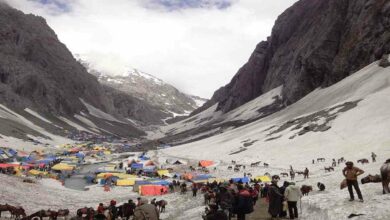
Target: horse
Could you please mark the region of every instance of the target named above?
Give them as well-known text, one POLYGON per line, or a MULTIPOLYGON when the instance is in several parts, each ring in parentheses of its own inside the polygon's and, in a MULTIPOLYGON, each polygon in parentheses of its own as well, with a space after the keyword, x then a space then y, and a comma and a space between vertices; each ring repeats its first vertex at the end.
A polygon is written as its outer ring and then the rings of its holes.
POLYGON ((356 162, 359 163, 360 163, 364 165, 364 164, 369 163, 369 160, 364 158, 362 159, 360 159, 356 162))
POLYGON ((38 218, 41 220, 44 218, 49 217, 49 219, 54 220, 56 220, 58 216, 58 213, 54 211, 48 210, 40 210, 28 216, 23 218, 22 220, 29 220, 33 219, 38 218))
POLYGON ((325 162, 325 158, 317 158, 317 162, 325 162))
POLYGON ((313 190, 312 186, 304 185, 302 185, 301 189, 300 189, 302 193, 304 196, 308 196, 309 194, 309 192, 313 191, 313 190))
POLYGON ((389 185, 390 181, 390 159, 389 159, 381 166, 380 170, 382 182, 383 190, 383 194, 385 194, 390 193, 389 185))
POLYGON ((382 179, 380 175, 373 175, 369 174, 369 175, 361 179, 361 183, 363 184, 372 183, 377 183, 382 182, 382 179))
POLYGON ((269 164, 267 163, 263 163, 264 168, 265 167, 269 167, 269 164))
POLYGON ((296 174, 301 175, 305 174, 304 173, 303 171, 296 171, 296 174))
POLYGON ((69 216, 70 212, 68 209, 60 209, 56 212, 58 213, 58 217, 62 217, 67 218, 65 217, 69 216))
POLYGON ((324 167, 325 172, 329 172, 334 171, 334 168, 332 167, 324 167))
POLYGON ((157 201, 156 204, 156 205, 160 212, 161 213, 165 212, 165 208, 168 203, 168 202, 164 200, 159 200, 161 201, 157 201))
POLYGON ((259 162, 251 163, 250 166, 252 167, 256 167, 260 165, 261 161, 257 161, 259 162))
POLYGON ((239 172, 240 170, 240 168, 236 166, 234 169, 234 172, 239 172))
POLYGON ((9 209, 10 206, 7 204, 3 205, 0 205, 0 218, 1 216, 2 211, 3 212, 7 212, 7 211, 11 213, 11 211, 9 209))
POLYGON ((76 211, 77 215, 78 216, 83 217, 85 214, 85 219, 90 220, 88 219, 93 219, 95 212, 95 211, 91 206, 90 208, 84 207, 85 208, 81 208, 76 211))
POLYGON ((288 173, 284 172, 279 174, 283 177, 288 177, 290 175, 288 173))
POLYGON ((236 161, 232 160, 231 162, 234 166, 236 163, 236 161))
POLYGON ((226 169, 231 170, 234 168, 232 166, 227 166, 229 167, 226 169))
POLYGON ((266 176, 270 176, 272 175, 268 172, 267 172, 263 175, 266 176))
POLYGON ((25 210, 21 207, 17 207, 9 206, 9 210, 11 214, 11 218, 13 215, 15 218, 16 219, 20 219, 20 217, 25 218, 26 216, 25 210))

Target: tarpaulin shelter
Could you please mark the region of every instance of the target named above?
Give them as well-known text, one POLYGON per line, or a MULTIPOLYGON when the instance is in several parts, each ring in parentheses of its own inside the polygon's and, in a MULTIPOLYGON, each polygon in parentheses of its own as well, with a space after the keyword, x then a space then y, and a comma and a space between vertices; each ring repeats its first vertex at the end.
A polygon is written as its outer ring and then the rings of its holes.
POLYGON ((264 183, 268 182, 271 182, 271 178, 268 176, 258 176, 254 178, 254 180, 261 181, 262 182, 266 182, 264 183))
POLYGON ((157 173, 161 178, 163 176, 170 173, 169 172, 168 170, 158 170, 157 173))
POLYGON ((249 183, 250 181, 251 180, 247 177, 241 177, 243 178, 238 177, 240 178, 232 178, 233 182, 236 183, 240 182, 245 183, 249 183))
POLYGON ((28 171, 29 174, 34 176, 43 175, 41 176, 45 176, 49 173, 47 172, 46 172, 35 170, 33 169, 33 170, 28 171))
POLYGON ((186 173, 182 175, 183 179, 188 180, 189 180, 193 179, 193 175, 190 173, 186 173))
POLYGON ((143 196, 155 196, 164 194, 168 193, 168 188, 166 186, 154 185, 142 185, 144 186, 140 186, 140 194, 143 196), (161 192, 162 191, 164 192, 161 192))
POLYGON ((17 155, 17 151, 13 150, 14 149, 9 149, 8 152, 12 155, 14 156, 17 155))
POLYGON ((163 180, 159 180, 157 181, 152 181, 150 182, 154 185, 160 185, 167 186, 171 183, 170 182, 163 180))
POLYGON ((136 169, 142 169, 143 168, 143 164, 141 163, 133 163, 132 165, 131 163, 131 168, 136 169))
POLYGON ((153 184, 149 181, 140 180, 136 180, 133 186, 133 191, 135 192, 139 192, 141 186, 146 185, 151 185, 153 184))
POLYGON ((135 183, 136 179, 119 179, 118 181, 117 179, 116 185, 119 186, 133 186, 135 183))
POLYGON ((105 175, 110 174, 108 175, 119 177, 117 178, 121 179, 136 178, 138 176, 122 173, 101 173, 99 174, 95 177, 100 178, 104 178, 105 175))
POLYGON ((228 182, 224 179, 220 178, 211 178, 207 180, 211 183, 215 182, 220 183, 228 182))
POLYGON ((138 158, 141 160, 150 160, 150 158, 144 155, 143 155, 138 158))
POLYGON ((0 149, 0 154, 4 154, 5 153, 4 150, 0 149))
POLYGON ((55 165, 50 169, 54 170, 59 171, 71 171, 75 169, 75 167, 67 164, 60 163, 55 165))
POLYGON ((213 165, 215 163, 213 161, 203 160, 202 159, 199 163, 199 166, 204 167, 208 167, 213 165))
POLYGON ((211 178, 213 178, 213 176, 208 174, 201 174, 203 175, 198 175, 193 178, 193 180, 203 180, 211 178))
POLYGON ((18 167, 21 165, 17 164, 0 164, 0 168, 7 168, 14 167, 18 167))

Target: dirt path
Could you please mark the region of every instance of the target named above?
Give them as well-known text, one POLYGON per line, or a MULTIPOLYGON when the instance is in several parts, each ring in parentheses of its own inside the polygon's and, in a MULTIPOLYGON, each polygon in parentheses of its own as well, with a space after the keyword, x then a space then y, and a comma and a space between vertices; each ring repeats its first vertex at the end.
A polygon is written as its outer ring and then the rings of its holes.
POLYGON ((264 198, 260 199, 259 199, 254 209, 254 212, 249 215, 248 215, 247 219, 250 220, 268 220, 270 219, 270 215, 268 213, 268 204, 266 203, 264 198))

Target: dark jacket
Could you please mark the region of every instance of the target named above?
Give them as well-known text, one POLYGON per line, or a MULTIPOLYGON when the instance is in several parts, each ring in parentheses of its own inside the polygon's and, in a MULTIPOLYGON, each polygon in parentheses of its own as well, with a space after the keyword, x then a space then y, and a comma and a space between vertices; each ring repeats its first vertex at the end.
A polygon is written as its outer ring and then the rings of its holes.
POLYGON ((217 211, 213 211, 208 213, 204 219, 207 220, 228 220, 228 217, 223 211, 219 210, 217 211))
POLYGON ((247 190, 246 189, 239 191, 239 192, 236 197, 235 200, 233 207, 233 213, 238 214, 248 214, 253 212, 253 197, 252 199, 250 192, 247 190))
POLYGON ((275 184, 272 184, 269 189, 268 193, 269 203, 269 207, 268 212, 273 216, 275 216, 279 214, 282 210, 282 200, 283 196, 280 192, 280 191, 279 187, 275 184))

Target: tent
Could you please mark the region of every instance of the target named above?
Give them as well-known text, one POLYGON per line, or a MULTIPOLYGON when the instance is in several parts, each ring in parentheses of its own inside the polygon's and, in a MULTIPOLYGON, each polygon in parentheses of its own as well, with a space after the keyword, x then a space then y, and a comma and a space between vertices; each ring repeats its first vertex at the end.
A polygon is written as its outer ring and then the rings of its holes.
POLYGON ((122 173, 100 173, 95 177, 99 179, 102 178, 103 178, 107 175, 115 176, 119 178, 120 179, 124 179, 135 178, 138 176, 122 173))
POLYGON ((166 186, 152 185, 144 185, 140 186, 140 194, 143 196, 151 196, 162 195, 168 193, 168 188, 166 186), (162 191, 164 192, 161 192, 162 191))
POLYGON ((213 175, 205 174, 201 174, 203 175, 198 175, 193 178, 193 180, 207 180, 214 177, 211 176, 213 175))
POLYGON ((188 163, 182 160, 177 160, 172 164, 177 165, 182 165, 183 164, 184 165, 188 163))
POLYGON ((8 152, 13 156, 15 156, 17 153, 18 152, 12 149, 9 149, 8 152))
POLYGON ((145 162, 144 165, 147 166, 154 166, 155 165, 153 161, 150 160, 150 161, 145 162))
POLYGON ((213 165, 215 163, 213 161, 203 160, 199 162, 199 166, 204 167, 208 167, 213 165))
POLYGON ((75 167, 67 164, 60 163, 55 165, 50 169, 54 170, 61 171, 71 171, 75 169, 75 167))
POLYGON ((188 180, 189 180, 193 179, 193 175, 190 173, 186 173, 182 175, 183 177, 183 179, 188 180))
POLYGON ((133 163, 132 165, 131 163, 131 168, 136 169, 142 169, 143 168, 143 164, 141 163, 133 163))
POLYGON ((224 179, 220 178, 211 178, 207 180, 211 183, 215 182, 220 183, 228 182, 224 179))
POLYGON ((161 178, 163 176, 170 173, 169 172, 168 170, 158 170, 157 173, 161 178))
POLYGON ((268 176, 258 176, 254 178, 254 180, 261 181, 262 182, 266 182, 264 183, 268 182, 271 182, 271 178, 268 176))
POLYGON ((152 181, 150 182, 154 185, 158 185, 167 186, 171 183, 170 182, 163 180, 158 180, 156 181, 152 181))
POLYGON ((241 181, 243 183, 249 183, 250 181, 251 180, 247 177, 243 177, 241 178, 232 178, 233 182, 236 183, 240 182, 241 181))
POLYGON ((134 179, 119 179, 118 181, 117 179, 116 185, 119 186, 132 186, 134 185, 136 180, 134 179))
POLYGON ((34 170, 30 170, 28 173, 31 175, 36 176, 40 175, 45 176, 49 173, 47 172, 45 172, 36 170, 32 169, 34 170))

